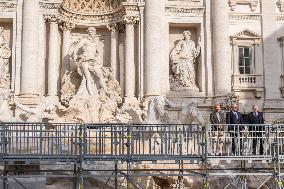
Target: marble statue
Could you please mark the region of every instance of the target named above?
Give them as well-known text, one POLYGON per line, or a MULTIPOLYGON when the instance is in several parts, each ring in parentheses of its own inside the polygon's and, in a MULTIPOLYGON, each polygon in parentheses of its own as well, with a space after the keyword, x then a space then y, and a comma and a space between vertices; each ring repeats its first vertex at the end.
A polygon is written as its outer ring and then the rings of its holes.
POLYGON ((156 96, 149 100, 148 105, 147 115, 145 119, 145 123, 148 124, 158 124, 167 123, 168 121, 168 116, 166 112, 165 111, 165 107, 166 103, 165 98, 164 96, 156 96))
POLYGON ((70 53, 72 58, 75 60, 77 68, 77 72, 81 75, 83 79, 81 83, 81 85, 78 91, 78 93, 85 95, 87 91, 88 96, 89 95, 93 95, 98 92, 98 90, 102 88, 106 93, 107 89, 106 84, 106 80, 103 75, 104 69, 101 62, 98 61, 98 50, 96 38, 96 29, 93 27, 89 27, 87 31, 88 35, 88 36, 83 38, 79 41, 73 44, 70 53))
POLYGON ((0 122, 13 122, 18 120, 14 117, 13 118, 12 111, 10 109, 9 103, 11 102, 12 98, 11 98, 12 96, 11 91, 8 89, 1 89, 0 92, 0 122))
POLYGON ((186 102, 184 101, 180 104, 178 104, 174 103, 167 99, 165 99, 165 102, 170 106, 168 107, 178 109, 180 110, 178 122, 180 124, 190 124, 194 123, 201 124, 205 124, 205 121, 202 115, 202 114, 198 108, 196 102, 186 102))
POLYGON ((175 87, 186 87, 192 89, 197 89, 196 83, 195 68, 195 59, 199 56, 201 48, 201 43, 199 37, 197 48, 195 43, 191 38, 191 32, 189 31, 185 31, 183 32, 183 36, 184 38, 182 40, 178 41, 177 45, 174 47, 170 55, 172 71, 174 72, 172 84, 175 87))
POLYGON ((71 57, 76 63, 76 68, 68 73, 64 76, 61 91, 61 101, 64 106, 78 113, 73 117, 77 120, 81 120, 84 122, 88 122, 103 123, 114 122, 123 118, 124 122, 126 116, 122 114, 118 107, 118 104, 122 103, 121 93, 121 89, 118 81, 115 79, 111 69, 107 67, 104 67, 98 57, 99 52, 98 43, 99 42, 96 35, 96 30, 93 26, 87 29, 88 36, 81 39, 72 45, 69 52, 71 57))
POLYGON ((45 118, 51 120, 52 120, 56 119, 55 106, 52 102, 47 99, 45 99, 38 105, 34 108, 31 108, 25 105, 21 104, 18 100, 14 99, 14 104, 15 102, 16 107, 27 113, 27 122, 43 122, 41 121, 45 118))
POLYGON ((2 27, 0 27, 0 87, 2 88, 6 88, 6 89, 10 88, 10 84, 9 67, 9 60, 11 56, 11 51, 9 47, 9 46, 4 38, 3 34, 4 28, 2 27))

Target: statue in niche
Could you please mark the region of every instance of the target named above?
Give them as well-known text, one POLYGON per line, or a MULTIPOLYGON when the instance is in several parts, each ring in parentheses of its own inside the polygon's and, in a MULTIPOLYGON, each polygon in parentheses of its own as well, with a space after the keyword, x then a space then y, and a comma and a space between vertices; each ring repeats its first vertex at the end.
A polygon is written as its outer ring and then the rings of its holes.
POLYGON ((86 95, 86 94, 91 96, 97 93, 99 89, 97 88, 102 89, 106 92, 107 90, 105 77, 103 77, 103 72, 105 72, 101 62, 98 61, 98 53, 96 37, 96 29, 93 27, 89 27, 87 31, 88 32, 88 36, 83 38, 78 42, 74 44, 73 44, 71 56, 75 61, 76 62, 77 72, 82 78, 81 85, 78 91, 78 93, 82 95, 86 95))
POLYGON ((2 27, 0 27, 0 75, 0 88, 4 88, 6 89, 10 88, 10 84, 9 67, 9 60, 11 56, 11 51, 9 47, 9 46, 4 38, 3 34, 4 28, 2 27))
POLYGON ((198 89, 196 85, 195 78, 196 80, 195 71, 195 59, 199 56, 201 49, 200 42, 201 44, 200 38, 199 36, 198 43, 197 47, 195 43, 191 38, 191 32, 189 31, 184 31, 183 34, 183 39, 179 41, 170 54, 171 64, 172 70, 174 74, 172 78, 171 84, 173 89, 174 88, 185 87, 191 89, 198 89))
POLYGON ((73 43, 70 49, 69 54, 75 63, 76 67, 64 76, 61 92, 61 101, 63 105, 71 110, 77 110, 78 114, 73 118, 85 122, 95 122, 99 123, 115 121, 118 113, 118 104, 122 102, 121 93, 121 89, 118 82, 113 76, 112 70, 108 67, 104 67, 99 55, 101 53, 99 47, 98 49, 99 40, 94 27, 89 27, 87 31, 88 35, 73 43))

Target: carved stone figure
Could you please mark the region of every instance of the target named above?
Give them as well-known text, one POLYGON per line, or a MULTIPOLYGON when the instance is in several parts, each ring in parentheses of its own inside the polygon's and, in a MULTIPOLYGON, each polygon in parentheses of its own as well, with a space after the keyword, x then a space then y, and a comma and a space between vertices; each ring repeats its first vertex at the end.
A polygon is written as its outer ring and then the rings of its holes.
POLYGON ((149 100, 148 105, 147 115, 145 119, 145 123, 148 124, 156 124, 167 123, 169 118, 165 111, 165 106, 166 104, 165 97, 161 96, 157 96, 149 100))
POLYGON ((178 123, 179 122, 181 124, 193 124, 191 123, 205 124, 205 122, 201 112, 199 110, 196 102, 186 102, 184 101, 180 104, 176 104, 167 99, 165 99, 166 103, 172 108, 178 109, 180 110, 178 123))
POLYGON ((38 105, 34 108, 31 108, 22 104, 15 99, 14 98, 14 102, 16 106, 17 107, 23 111, 29 114, 26 121, 29 122, 43 122, 41 121, 45 118, 52 120, 56 118, 55 107, 55 105, 47 99, 45 99, 38 105))
POLYGON ((11 51, 9 47, 9 46, 4 38, 3 34, 4 28, 2 27, 0 27, 0 88, 4 88, 6 89, 10 88, 10 84, 9 67, 9 60, 11 56, 11 51))
POLYGON ((106 93, 106 80, 103 74, 105 71, 103 67, 101 62, 98 61, 98 53, 96 38, 96 30, 94 27, 90 27, 87 31, 88 32, 88 36, 83 38, 78 42, 74 44, 73 45, 71 49, 71 56, 76 62, 77 69, 77 73, 81 76, 82 76, 82 80, 81 85, 78 91, 78 93, 82 95, 86 95, 86 91, 88 95, 93 95, 97 93, 100 88, 102 88, 106 93))
POLYGON ((76 109, 78 113, 76 114, 75 119, 85 122, 93 122, 100 123, 113 122, 119 113, 118 108, 118 104, 122 102, 121 95, 121 89, 118 82, 114 79, 111 68, 104 67, 99 59, 98 40, 96 34, 96 29, 91 26, 88 30, 88 36, 81 39, 73 44, 70 49, 70 57, 72 57, 76 64, 76 68, 65 75, 63 81, 61 92, 61 101, 64 105, 66 107, 73 110, 76 109))
POLYGON ((1 89, 0 92, 0 122, 12 122, 16 121, 16 118, 12 116, 12 111, 10 110, 9 103, 11 100, 11 93, 9 89, 1 89))
POLYGON ((189 31, 184 31, 183 34, 183 39, 179 41, 175 47, 173 49, 170 55, 172 70, 174 74, 171 82, 172 88, 181 87, 186 87, 192 89, 198 89, 196 85, 195 78, 196 80, 195 73, 195 60, 198 56, 200 53, 201 48, 200 45, 200 39, 199 37, 197 48, 195 43, 191 38, 191 32, 189 31))

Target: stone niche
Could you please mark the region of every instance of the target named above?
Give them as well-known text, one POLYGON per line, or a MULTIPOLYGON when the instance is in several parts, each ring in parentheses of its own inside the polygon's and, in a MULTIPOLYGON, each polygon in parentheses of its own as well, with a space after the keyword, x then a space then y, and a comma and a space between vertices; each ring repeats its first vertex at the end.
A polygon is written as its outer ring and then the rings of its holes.
MULTIPOLYGON (((201 57, 201 44, 199 40, 201 36, 200 33, 200 24, 170 24, 169 39, 169 45, 170 49, 169 56, 170 61, 169 62, 169 70, 171 89, 172 92, 183 93, 187 95, 195 96, 199 96, 200 91, 201 87, 201 78, 202 80, 201 69, 202 64, 201 57), (195 51, 191 53, 192 58, 193 60, 194 70, 190 70, 195 72, 193 76, 188 83, 188 77, 191 77, 192 74, 188 74, 185 70, 184 66, 179 68, 180 71, 174 69, 174 64, 180 65, 183 51, 183 47, 180 48, 179 44, 183 43, 184 39, 184 32, 190 31, 190 39, 192 40, 191 44, 195 51), (178 75, 179 72, 183 72, 189 75, 181 79, 178 75), (179 48, 179 52, 173 52, 178 50, 179 48), (178 82, 175 80, 179 80, 178 82), (176 58, 173 57, 176 56, 176 58)), ((190 62, 189 60, 186 64, 190 62)))

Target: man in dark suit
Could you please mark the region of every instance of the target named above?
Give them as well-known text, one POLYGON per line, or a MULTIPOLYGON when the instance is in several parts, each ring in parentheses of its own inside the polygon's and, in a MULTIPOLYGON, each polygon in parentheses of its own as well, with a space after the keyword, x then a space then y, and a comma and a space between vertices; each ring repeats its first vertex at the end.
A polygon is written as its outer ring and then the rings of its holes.
MULTIPOLYGON (((214 106, 215 111, 214 112, 210 114, 210 120, 211 124, 215 124, 214 125, 212 129, 213 130, 217 130, 217 128, 218 124, 226 124, 226 119, 225 115, 222 111, 221 106, 220 104, 215 104, 215 108, 214 106)), ((220 126, 218 129, 222 130, 224 129, 220 126)))
POLYGON ((224 125, 222 124, 226 124, 226 118, 225 113, 222 112, 221 106, 218 102, 214 107, 215 111, 210 114, 210 121, 212 125, 212 133, 211 131, 212 137, 212 145, 213 153, 217 154, 221 154, 224 142, 223 140, 224 132, 223 134, 224 129, 224 125))
POLYGON ((253 138, 253 154, 256 155, 256 150, 257 142, 259 139, 260 143, 259 154, 262 155, 263 155, 263 138, 264 126, 260 126, 257 124, 264 124, 264 121, 263 114, 261 111, 260 113, 257 105, 253 105, 252 108, 252 112, 249 113, 248 118, 248 123, 251 124, 256 124, 254 125, 249 126, 249 131, 253 134, 251 135, 253 138))
MULTIPOLYGON (((234 102, 231 106, 231 110, 226 115, 226 124, 232 124, 228 126, 228 130, 232 139, 232 154, 235 154, 236 146, 235 142, 235 138, 241 137, 239 134, 242 129, 243 131, 243 126, 239 126, 239 124, 244 124, 244 121, 241 114, 238 110, 238 105, 235 103, 234 102)), ((240 151, 242 147, 242 139, 240 139, 240 151)))

